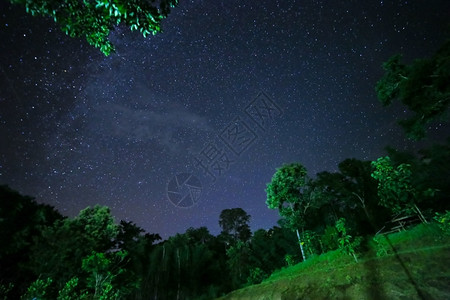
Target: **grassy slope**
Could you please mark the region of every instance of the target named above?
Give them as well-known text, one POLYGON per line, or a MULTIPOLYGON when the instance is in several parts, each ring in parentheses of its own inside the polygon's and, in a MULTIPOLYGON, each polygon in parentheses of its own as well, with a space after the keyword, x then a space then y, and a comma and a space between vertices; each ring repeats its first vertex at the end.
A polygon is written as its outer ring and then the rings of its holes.
POLYGON ((450 299, 450 236, 443 234, 434 224, 429 226, 420 225, 408 231, 389 235, 388 239, 394 246, 395 252, 389 245, 387 239, 382 239, 381 246, 371 243, 367 252, 361 256, 357 264, 351 257, 338 251, 334 251, 309 259, 305 262, 282 270, 273 274, 261 284, 247 287, 233 292, 219 299, 225 300, 234 299, 256 299, 260 300, 293 299, 450 299), (382 257, 377 257, 376 252, 381 249, 387 250, 382 257))

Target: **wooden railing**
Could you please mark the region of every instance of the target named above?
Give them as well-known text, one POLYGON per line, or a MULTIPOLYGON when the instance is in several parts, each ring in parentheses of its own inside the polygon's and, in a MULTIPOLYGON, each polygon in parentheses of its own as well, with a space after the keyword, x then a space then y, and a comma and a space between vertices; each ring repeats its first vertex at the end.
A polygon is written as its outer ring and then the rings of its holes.
POLYGON ((413 215, 409 216, 398 216, 394 217, 391 221, 387 222, 386 226, 385 226, 376 234, 388 234, 402 231, 407 229, 407 228, 420 223, 422 222, 420 217, 417 215, 413 215), (387 229, 387 231, 383 230, 387 229))

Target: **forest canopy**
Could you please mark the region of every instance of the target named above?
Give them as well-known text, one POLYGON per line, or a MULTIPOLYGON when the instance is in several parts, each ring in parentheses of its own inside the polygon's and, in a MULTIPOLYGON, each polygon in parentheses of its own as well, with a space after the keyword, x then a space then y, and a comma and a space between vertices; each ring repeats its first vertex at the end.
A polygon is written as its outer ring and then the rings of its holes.
POLYGON ((349 255, 357 261, 364 246, 378 232, 389 232, 392 217, 406 216, 417 222, 432 222, 437 216, 444 227, 449 210, 450 138, 446 144, 432 146, 415 155, 388 149, 388 155, 373 162, 347 159, 340 163, 337 172, 321 172, 313 178, 307 177, 305 168, 299 163, 285 165, 278 169, 267 189, 268 207, 280 210, 279 226, 251 231, 249 224, 252 217, 241 208, 224 209, 220 215, 218 222, 222 230, 216 237, 206 227, 192 228, 163 240, 157 233, 148 233, 132 222, 116 221, 107 206, 86 207, 74 218, 63 217, 54 207, 37 203, 33 198, 21 195, 6 186, 0 187, 0 297, 31 299, 149 299, 157 296, 163 299, 210 299, 246 285, 259 283, 276 270, 299 263, 317 255, 336 250, 349 255), (395 175, 389 177, 382 175, 385 170, 395 175))

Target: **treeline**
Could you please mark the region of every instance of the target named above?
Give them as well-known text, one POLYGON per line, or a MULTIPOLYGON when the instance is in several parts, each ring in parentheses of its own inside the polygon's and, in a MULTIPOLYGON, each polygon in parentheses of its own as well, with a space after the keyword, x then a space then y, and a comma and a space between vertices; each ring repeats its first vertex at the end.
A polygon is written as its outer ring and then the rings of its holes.
POLYGON ((295 255, 297 248, 295 237, 291 231, 278 227, 267 230, 259 230, 252 236, 249 226, 250 216, 240 208, 224 210, 220 216, 220 224, 224 230, 217 236, 211 235, 206 227, 190 228, 183 234, 178 234, 162 242, 159 234, 149 234, 131 222, 115 223, 108 207, 98 206, 85 208, 74 218, 64 217, 50 206, 36 203, 32 198, 21 195, 6 186, 0 186, 0 299, 211 299, 240 286, 247 281, 248 265, 258 265, 267 273, 285 265, 284 255, 295 255), (251 249, 252 254, 245 257, 239 252, 244 244, 251 249))
POLYGON ((278 203, 281 216, 280 224, 268 230, 260 229, 252 233, 249 228, 250 216, 240 208, 227 209, 222 212, 218 221, 223 231, 217 236, 212 235, 206 227, 193 228, 162 241, 160 235, 146 233, 134 223, 122 221, 117 224, 107 207, 98 206, 85 208, 74 218, 64 217, 51 206, 36 203, 32 198, 21 195, 5 186, 0 186, 0 299, 211 299, 247 284, 258 283, 276 270, 299 262, 311 256, 340 248, 356 257, 355 247, 364 247, 364 237, 371 237, 386 225, 393 215, 417 214, 416 206, 425 219, 431 220, 435 213, 449 209, 450 139, 446 145, 436 145, 420 152, 419 156, 388 149, 389 156, 372 162, 348 159, 340 163, 338 173, 321 172, 313 179, 306 176, 302 169, 283 169, 285 177, 275 176, 267 189, 267 205, 271 207, 271 190, 279 178, 288 178, 286 182, 300 174, 302 189, 278 189, 276 195, 283 195, 283 201, 278 203), (377 177, 377 172, 393 180, 387 184, 377 177), (289 190, 298 194, 289 203, 289 190))

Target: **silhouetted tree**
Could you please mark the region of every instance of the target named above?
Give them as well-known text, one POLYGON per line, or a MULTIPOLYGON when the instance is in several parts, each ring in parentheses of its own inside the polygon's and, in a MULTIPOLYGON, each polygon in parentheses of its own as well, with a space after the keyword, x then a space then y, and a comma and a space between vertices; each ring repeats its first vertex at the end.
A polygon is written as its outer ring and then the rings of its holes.
POLYGON ((0 185, 0 283, 5 286, 14 285, 9 294, 9 298, 14 299, 18 299, 20 295, 24 294, 28 285, 35 280, 33 273, 29 270, 28 266, 30 262, 29 258, 32 252, 32 248, 41 235, 41 231, 48 226, 51 226, 55 221, 63 219, 62 215, 49 205, 39 204, 31 197, 21 195, 17 192, 4 185, 0 185))
POLYGON ((360 234, 378 231, 380 225, 385 222, 385 212, 382 206, 378 206, 379 200, 377 194, 377 181, 371 177, 372 169, 371 162, 354 159, 347 159, 338 164, 339 172, 332 173, 326 172, 318 173, 316 183, 323 191, 322 196, 326 198, 325 205, 328 210, 322 209, 322 213, 328 213, 332 215, 332 218, 327 218, 327 225, 331 226, 340 218, 344 217, 351 222, 352 227, 357 227, 360 234))
POLYGON ((251 236, 251 231, 248 223, 249 223, 251 216, 246 213, 242 208, 234 208, 232 209, 226 209, 221 212, 219 219, 219 225, 221 226, 223 234, 231 236, 234 241, 240 241, 245 242, 249 240, 251 236))
POLYGON ((387 151, 393 165, 396 166, 403 164, 409 164, 411 173, 411 183, 416 189, 422 193, 430 188, 435 191, 433 197, 421 202, 421 206, 425 209, 436 211, 444 211, 450 209, 449 201, 450 189, 448 182, 448 178, 450 178, 450 137, 445 144, 436 144, 424 149, 419 150, 417 154, 410 153, 396 150, 388 147, 387 151))
POLYGON ((286 266, 285 256, 288 255, 295 257, 298 252, 298 244, 295 242, 296 238, 295 234, 292 230, 285 228, 276 226, 268 230, 260 229, 254 232, 250 244, 251 252, 250 261, 252 268, 259 268, 264 271, 265 274, 270 274, 275 270, 286 266))

